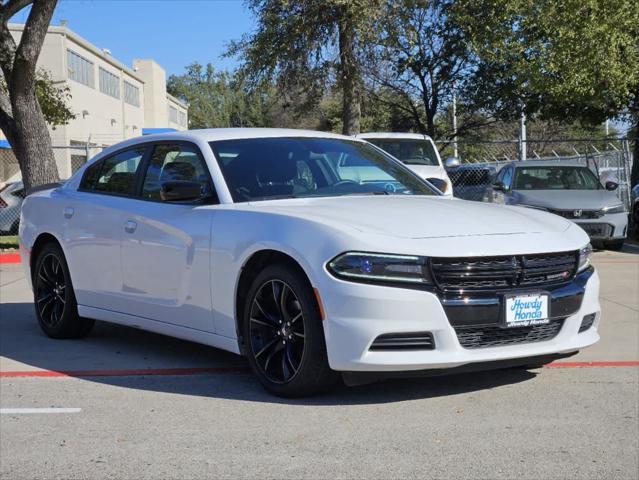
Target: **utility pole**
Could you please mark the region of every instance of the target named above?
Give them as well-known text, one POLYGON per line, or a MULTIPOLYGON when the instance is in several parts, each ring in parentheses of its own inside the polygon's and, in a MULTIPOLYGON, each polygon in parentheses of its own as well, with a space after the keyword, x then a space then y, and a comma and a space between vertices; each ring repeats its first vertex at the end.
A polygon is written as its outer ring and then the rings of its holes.
POLYGON ((607 118, 605 121, 605 136, 608 137, 609 135, 609 121, 607 118))
POLYGON ((454 151, 453 156, 458 159, 458 144, 457 139, 458 141, 457 132, 457 109, 456 92, 455 85, 453 85, 452 111, 452 117, 453 139, 453 143, 454 151))
POLYGON ((527 156, 526 137, 526 115, 522 109, 520 120, 519 148, 519 156, 520 161, 525 161, 527 156))

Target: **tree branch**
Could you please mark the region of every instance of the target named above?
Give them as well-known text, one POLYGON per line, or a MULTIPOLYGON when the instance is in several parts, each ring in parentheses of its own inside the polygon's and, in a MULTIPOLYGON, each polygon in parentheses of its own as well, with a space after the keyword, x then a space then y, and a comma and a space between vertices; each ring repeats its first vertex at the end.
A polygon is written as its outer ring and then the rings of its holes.
POLYGON ((32 0, 10 0, 5 4, 0 7, 0 19, 7 22, 17 13, 21 10, 26 7, 34 1, 32 0))
POLYGON ((15 42, 8 28, 7 23, 0 14, 0 67, 7 82, 11 76, 13 67, 13 62, 15 54, 16 46, 15 42))
POLYGON ((34 89, 34 84, 36 65, 54 10, 57 4, 57 0, 40 0, 33 3, 30 13, 24 28, 20 42, 15 54, 11 76, 8 80, 10 84, 9 91, 15 94, 14 92, 26 92, 34 89))

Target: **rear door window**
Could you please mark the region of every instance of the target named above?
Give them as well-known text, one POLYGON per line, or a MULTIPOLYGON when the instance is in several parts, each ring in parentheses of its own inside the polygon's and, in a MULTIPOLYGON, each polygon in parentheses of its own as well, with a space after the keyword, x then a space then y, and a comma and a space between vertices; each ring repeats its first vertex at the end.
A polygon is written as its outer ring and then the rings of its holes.
POLYGON ((96 163, 87 168, 80 185, 81 190, 110 194, 129 196, 134 194, 136 174, 146 149, 145 147, 138 147, 132 149, 123 151, 96 163))

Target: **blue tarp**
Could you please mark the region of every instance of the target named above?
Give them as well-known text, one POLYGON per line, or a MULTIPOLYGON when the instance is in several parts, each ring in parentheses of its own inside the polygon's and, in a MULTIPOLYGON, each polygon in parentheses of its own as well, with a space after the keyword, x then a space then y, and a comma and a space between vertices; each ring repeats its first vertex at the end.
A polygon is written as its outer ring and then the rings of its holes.
POLYGON ((143 128, 142 131, 142 135, 146 135, 162 133, 168 133, 177 131, 176 129, 172 128, 143 128))
POLYGON ((11 148, 9 142, 6 140, 4 140, 0 139, 0 148, 11 148))

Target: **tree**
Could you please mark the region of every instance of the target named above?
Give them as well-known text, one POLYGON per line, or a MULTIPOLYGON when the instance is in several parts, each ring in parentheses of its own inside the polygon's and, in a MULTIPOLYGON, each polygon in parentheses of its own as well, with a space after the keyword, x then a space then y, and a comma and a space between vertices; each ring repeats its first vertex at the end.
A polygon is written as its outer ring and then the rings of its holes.
POLYGON ((634 0, 457 0, 457 17, 480 62, 469 87, 465 91, 467 100, 478 110, 483 110, 503 119, 517 118, 523 110, 529 117, 551 120, 576 121, 593 125, 629 113, 639 119, 639 10, 634 0))
MULTIPOLYGON (((436 117, 446 105, 450 105, 455 89, 461 89, 464 79, 473 68, 473 57, 467 45, 464 33, 456 23, 454 8, 455 2, 451 0, 399 0, 387 3, 384 12, 380 17, 378 28, 381 33, 379 40, 368 63, 367 76, 373 88, 380 86, 395 93, 395 107, 412 116, 417 131, 437 138, 439 132, 436 117)), ((460 132, 471 125, 460 126, 460 132)))
POLYGON ((57 181, 58 174, 46 121, 37 96, 36 65, 53 12, 57 4, 57 0, 8 0, 0 3, 0 65, 6 85, 6 93, 0 93, 0 127, 7 138, 19 162, 24 184, 27 189, 36 185, 57 181), (8 28, 8 21, 15 13, 30 5, 31 9, 20 41, 17 46, 8 28))
POLYGON ((342 132, 347 135, 359 134, 361 111, 361 58, 373 31, 371 27, 381 11, 382 0, 247 0, 250 8, 258 18, 256 31, 231 44, 227 55, 239 56, 242 61, 241 73, 248 79, 249 85, 253 86, 263 81, 275 78, 283 90, 299 90, 300 86, 304 88, 306 94, 303 102, 298 105, 300 110, 314 108, 334 81, 341 91, 342 106, 342 132))
MULTIPOLYGON (((36 91, 36 95, 46 122, 53 127, 66 124, 77 116, 71 110, 68 104, 71 97, 68 85, 59 85, 51 79, 50 73, 43 69, 38 69, 36 73, 35 87, 36 91)), ((0 99, 8 100, 8 94, 6 82, 1 71, 0 73, 0 99)))
POLYGON ((249 93, 237 75, 224 71, 216 72, 211 64, 203 66, 198 63, 194 63, 186 67, 186 72, 181 75, 171 75, 167 83, 167 91, 173 95, 189 104, 189 128, 235 127, 262 127, 271 125, 270 108, 274 100, 274 89, 271 85, 263 84, 249 93))

